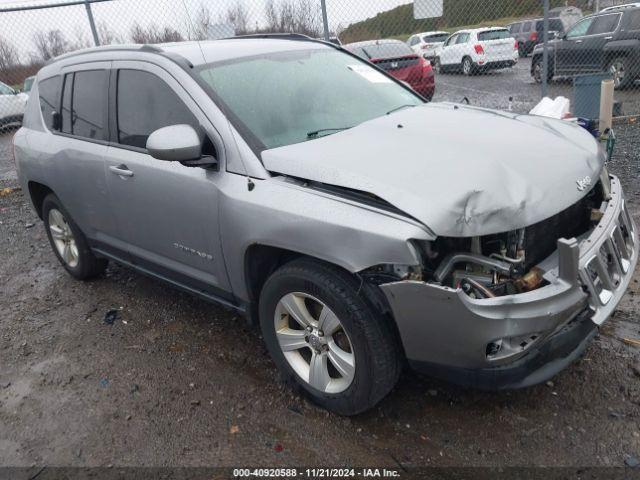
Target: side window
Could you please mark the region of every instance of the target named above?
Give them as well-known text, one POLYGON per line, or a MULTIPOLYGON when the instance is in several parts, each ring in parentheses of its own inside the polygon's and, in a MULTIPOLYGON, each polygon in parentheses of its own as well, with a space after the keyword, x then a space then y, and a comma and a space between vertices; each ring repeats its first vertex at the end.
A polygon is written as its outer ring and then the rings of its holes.
POLYGON ((91 71, 82 71, 66 75, 63 92, 62 123, 61 132, 91 139, 105 140, 106 101, 108 90, 108 72, 104 70, 93 70, 91 71))
POLYGON ((418 44, 420 41, 418 37, 416 36, 415 36, 410 39, 410 46, 414 46, 418 44))
POLYGON ((450 36, 449 39, 445 42, 445 46, 450 46, 455 44, 457 40, 459 35, 457 34, 450 36))
POLYGON ((56 76, 39 82, 38 88, 40 108, 45 125, 50 129, 53 129, 53 113, 59 111, 60 105, 62 76, 56 76))
POLYGON ((588 31, 588 35, 594 35, 610 33, 615 31, 617 27, 619 22, 620 14, 614 14, 612 15, 605 15, 596 17, 588 31))
POLYGON ((591 17, 583 20, 579 22, 571 28, 571 30, 567 33, 566 38, 573 38, 582 36, 586 35, 594 19, 591 17))
POLYGON ((629 13, 629 24, 628 29, 631 30, 640 30, 640 9, 639 9, 629 13))
POLYGON ((12 88, 0 82, 0 95, 12 95, 15 93, 12 88))
POLYGON ((469 33, 459 34, 456 44, 463 44, 468 42, 470 37, 470 35, 469 33))
POLYGON ((514 24, 513 24, 510 29, 511 33, 519 33, 521 30, 522 24, 518 23, 514 24))
POLYGON ((532 22, 524 22, 522 28, 522 32, 525 33, 530 32, 532 28, 532 22))
POLYGON ((146 142, 149 135, 156 130, 163 127, 180 124, 189 124, 195 128, 199 128, 199 122, 171 88, 160 78, 148 72, 122 69, 118 73, 117 96, 117 125, 118 143, 125 145, 142 148, 146 148, 146 142))

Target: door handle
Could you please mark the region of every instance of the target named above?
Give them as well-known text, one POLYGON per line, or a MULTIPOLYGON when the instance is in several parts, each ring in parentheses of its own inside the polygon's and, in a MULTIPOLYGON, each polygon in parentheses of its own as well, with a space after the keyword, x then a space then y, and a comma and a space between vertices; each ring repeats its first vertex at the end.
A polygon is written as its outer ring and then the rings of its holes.
POLYGON ((609 36, 605 37, 605 40, 609 40, 613 39, 613 36, 609 36))
POLYGON ((134 172, 128 169, 126 165, 122 164, 121 165, 115 166, 110 166, 109 169, 111 172, 119 176, 126 177, 130 177, 134 176, 134 172))
POLYGON ((574 43, 579 44, 579 43, 583 43, 583 40, 575 40, 574 43))

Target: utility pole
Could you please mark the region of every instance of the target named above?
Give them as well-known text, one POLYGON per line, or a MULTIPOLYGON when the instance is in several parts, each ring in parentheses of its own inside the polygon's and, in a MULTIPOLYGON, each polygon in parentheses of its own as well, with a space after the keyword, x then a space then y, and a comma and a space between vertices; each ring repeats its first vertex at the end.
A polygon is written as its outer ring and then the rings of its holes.
POLYGON ((328 20, 326 4, 326 0, 321 0, 321 5, 323 21, 324 34, 324 38, 326 42, 330 41, 330 36, 329 31, 328 20))
POLYGON ((549 62, 548 48, 549 32, 549 0, 544 0, 543 45, 542 75, 542 83, 541 81, 542 88, 542 98, 546 97, 548 92, 549 62))
POLYGON ((84 2, 86 10, 89 23, 94 41, 95 46, 99 46, 100 44, 98 35, 93 15, 91 7, 91 4, 89 0, 85 0, 84 2))

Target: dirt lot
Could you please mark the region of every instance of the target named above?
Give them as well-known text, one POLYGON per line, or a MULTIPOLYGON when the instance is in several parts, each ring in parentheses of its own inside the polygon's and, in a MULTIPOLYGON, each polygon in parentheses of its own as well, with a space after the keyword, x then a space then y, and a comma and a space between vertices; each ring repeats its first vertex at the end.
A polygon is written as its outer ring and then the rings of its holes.
MULTIPOLYGON (((637 271, 629 294, 582 359, 547 384, 520 391, 490 394, 464 390, 406 372, 394 392, 371 412, 351 419, 328 414, 282 386, 256 330, 246 327, 242 319, 221 308, 190 297, 119 266, 111 265, 105 277, 86 284, 75 281, 63 271, 52 254, 43 228, 22 191, 0 196, 0 465, 167 466, 374 465, 408 469, 427 465, 448 466, 621 466, 640 456, 640 349, 621 342, 623 337, 640 338, 640 275, 637 271), (106 311, 121 308, 119 317, 111 326, 103 321, 106 311)), ((618 129, 621 140, 611 169, 622 177, 636 220, 640 223, 640 129, 635 125, 618 129)), ((0 188, 17 186, 9 153, 10 135, 0 136, 0 188)))

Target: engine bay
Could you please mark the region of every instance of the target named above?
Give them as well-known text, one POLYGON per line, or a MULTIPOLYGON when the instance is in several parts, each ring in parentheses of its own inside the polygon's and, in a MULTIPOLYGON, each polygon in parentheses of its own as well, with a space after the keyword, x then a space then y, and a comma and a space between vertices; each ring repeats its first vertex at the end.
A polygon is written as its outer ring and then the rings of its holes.
POLYGON ((472 298, 483 299, 523 293, 535 290, 547 284, 542 270, 537 266, 557 249, 557 241, 561 238, 572 238, 581 236, 594 228, 602 217, 605 196, 603 187, 599 182, 583 199, 565 210, 545 220, 527 227, 497 234, 468 238, 440 237, 434 241, 415 244, 422 258, 422 266, 418 268, 381 265, 362 273, 371 281, 378 284, 400 280, 415 280, 460 289, 472 298))

